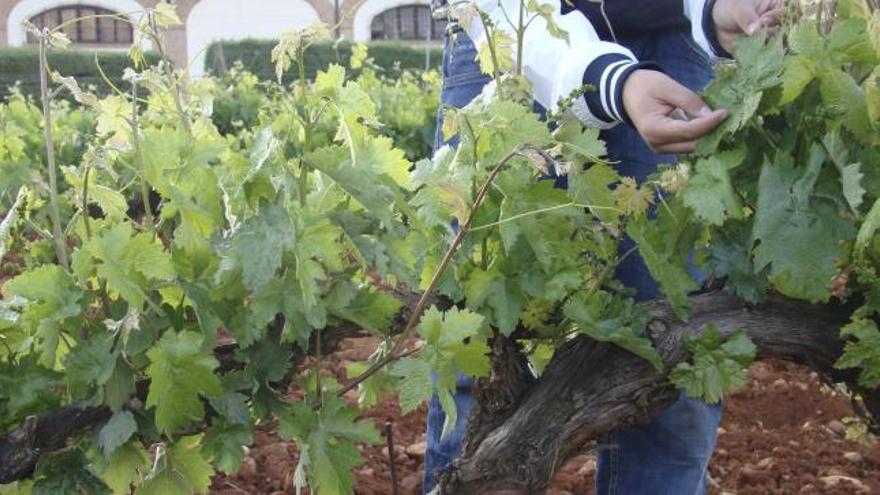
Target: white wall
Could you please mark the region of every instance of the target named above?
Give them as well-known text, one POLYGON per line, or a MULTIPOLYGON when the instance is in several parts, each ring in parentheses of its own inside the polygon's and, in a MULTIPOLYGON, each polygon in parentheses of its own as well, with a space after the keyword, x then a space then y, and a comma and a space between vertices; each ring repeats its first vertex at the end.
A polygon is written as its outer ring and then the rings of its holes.
POLYGON ((371 24, 374 17, 386 10, 399 6, 419 4, 426 5, 430 5, 430 0, 366 0, 358 9, 353 19, 353 40, 357 42, 363 42, 370 41, 371 29, 371 24))
POLYGON ((22 0, 12 8, 7 20, 8 45, 13 46, 21 46, 27 42, 26 31, 23 26, 23 22, 47 10, 57 7, 75 5, 85 5, 105 8, 128 16, 131 21, 136 24, 145 8, 135 0, 22 0))
POLYGON ((187 35, 187 56, 190 61, 190 76, 199 77, 204 75, 205 50, 212 42, 224 39, 265 38, 277 38, 282 32, 290 29, 306 27, 319 20, 319 16, 313 7, 303 0, 201 0, 191 11, 186 21, 187 35))

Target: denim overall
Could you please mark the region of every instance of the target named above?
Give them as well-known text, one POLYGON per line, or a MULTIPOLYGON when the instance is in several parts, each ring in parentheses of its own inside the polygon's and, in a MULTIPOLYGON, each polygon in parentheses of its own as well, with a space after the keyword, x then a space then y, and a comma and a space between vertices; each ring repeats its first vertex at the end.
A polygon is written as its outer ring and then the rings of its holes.
MULTIPOLYGON (((707 485, 707 467, 714 448, 721 414, 721 405, 711 406, 697 400, 688 399, 682 394, 678 401, 648 424, 612 433, 602 441, 608 447, 598 452, 596 494, 694 495, 705 494, 707 485)), ((692 40, 689 30, 666 30, 619 38, 618 43, 631 50, 639 60, 648 60, 658 63, 669 76, 694 91, 699 91, 711 80, 712 72, 708 58, 692 40)), ((440 439, 445 416, 436 397, 430 402, 427 421, 427 444, 423 493, 428 494, 436 484, 434 473, 442 470, 459 455, 473 401, 470 378, 460 375, 455 400, 458 411, 458 419, 454 432, 440 439)), ((491 79, 482 74, 476 61, 476 48, 464 32, 459 30, 454 38, 446 34, 443 67, 442 105, 461 108, 476 96, 491 79)), ((641 181, 656 170, 657 164, 674 162, 675 156, 654 154, 634 129, 623 123, 600 134, 606 143, 610 160, 615 161, 621 174, 641 181)), ((640 256, 634 255, 625 259, 617 268, 616 277, 627 286, 638 290, 637 301, 659 296, 659 290, 640 256)), ((634 244, 628 238, 621 243, 621 253, 628 250, 634 244)), ((435 147, 443 144, 439 124, 435 147)), ((442 124, 442 110, 437 123, 442 124)), ((562 187, 565 181, 556 181, 562 187)))

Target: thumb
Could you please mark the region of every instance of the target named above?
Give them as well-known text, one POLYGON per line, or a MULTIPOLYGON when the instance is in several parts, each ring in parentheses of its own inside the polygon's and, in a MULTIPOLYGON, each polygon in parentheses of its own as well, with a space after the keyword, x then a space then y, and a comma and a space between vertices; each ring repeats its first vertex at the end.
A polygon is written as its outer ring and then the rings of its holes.
POLYGON ((710 114, 711 110, 698 95, 684 86, 670 79, 670 87, 665 89, 666 102, 672 106, 680 108, 686 112, 690 117, 702 117, 710 114))
POLYGON ((762 21, 758 12, 754 8, 750 9, 746 8, 740 12, 741 17, 737 23, 744 34, 750 36, 756 33, 762 27, 762 21))

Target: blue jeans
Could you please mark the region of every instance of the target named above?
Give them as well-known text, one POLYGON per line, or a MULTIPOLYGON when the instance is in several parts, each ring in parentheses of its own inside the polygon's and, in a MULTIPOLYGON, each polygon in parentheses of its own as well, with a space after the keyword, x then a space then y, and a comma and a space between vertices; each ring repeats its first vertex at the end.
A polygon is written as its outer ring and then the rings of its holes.
MULTIPOLYGON (((600 495, 622 494, 680 495, 702 494, 706 492, 708 463, 714 449, 721 412, 721 405, 711 406, 697 400, 688 399, 682 395, 677 402, 647 424, 613 433, 602 441, 608 448, 598 452, 596 493, 600 495)), ((673 78, 693 90, 701 90, 713 76, 708 60, 685 31, 651 33, 619 40, 621 44, 632 50, 638 59, 656 61, 673 78)), ((445 416, 436 397, 430 402, 427 421, 427 444, 423 493, 428 493, 435 485, 434 473, 441 471, 460 454, 461 443, 466 432, 468 417, 474 402, 471 394, 472 380, 460 375, 455 400, 458 411, 458 420, 454 431, 445 438, 440 438, 445 416)), ((474 61, 476 49, 464 33, 459 32, 454 43, 447 38, 442 67, 444 80, 441 96, 442 104, 461 108, 477 95, 490 79, 482 74, 474 61)), ((622 124, 602 133, 611 160, 617 161, 620 173, 640 181, 655 171, 659 163, 674 162, 675 156, 654 154, 634 129, 622 124)), ((627 286, 637 290, 636 299, 643 300, 659 296, 659 289, 640 256, 632 254, 617 267, 616 276, 627 286)), ((621 253, 633 246, 632 240, 626 239, 621 242, 621 253)), ((443 143, 438 126, 437 146, 443 143)))

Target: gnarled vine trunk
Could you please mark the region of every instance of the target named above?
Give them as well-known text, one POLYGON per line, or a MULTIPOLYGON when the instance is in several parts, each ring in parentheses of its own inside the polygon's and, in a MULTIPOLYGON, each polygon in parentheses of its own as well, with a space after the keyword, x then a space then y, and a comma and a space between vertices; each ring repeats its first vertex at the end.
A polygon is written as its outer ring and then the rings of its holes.
MULTIPOLYGON (((581 336, 560 347, 541 377, 533 382, 521 376, 524 358, 512 350, 512 344, 495 344, 505 350, 494 355, 493 377, 476 386, 477 403, 462 457, 440 476, 440 489, 449 494, 540 493, 547 488, 556 470, 575 455, 596 447, 600 438, 614 430, 646 422, 676 400, 679 392, 650 363, 612 344, 602 343, 581 336), (508 397, 516 397, 518 401, 499 408, 492 394, 499 389, 508 397)), ((718 291, 693 297, 689 323, 680 322, 664 300, 643 303, 654 318, 647 329, 667 368, 688 357, 680 342, 685 334, 701 332, 708 324, 714 324, 724 335, 744 328, 758 347, 758 357, 777 357, 805 364, 831 380, 854 384, 857 374, 833 369, 833 364, 841 354, 843 346, 837 331, 848 319, 851 309, 840 305, 814 305, 775 296, 760 306, 750 307, 726 293, 718 291)), ((876 393, 866 394, 866 405, 875 413, 880 412, 876 393)))

